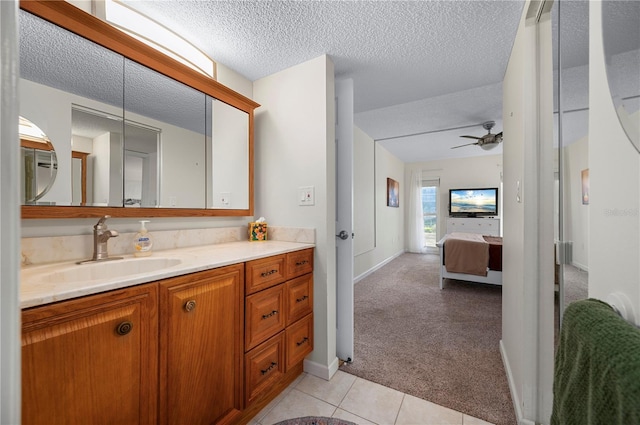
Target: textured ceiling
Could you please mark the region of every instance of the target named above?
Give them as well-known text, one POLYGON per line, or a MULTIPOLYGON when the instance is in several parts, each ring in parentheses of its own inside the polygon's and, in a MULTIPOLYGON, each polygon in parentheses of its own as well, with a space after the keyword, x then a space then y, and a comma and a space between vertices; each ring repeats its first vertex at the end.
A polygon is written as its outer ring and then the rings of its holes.
MULTIPOLYGON (((464 134, 479 136, 486 134, 480 123, 489 120, 497 121, 493 133, 502 131, 502 81, 525 0, 320 1, 239 0, 195 1, 167 0, 163 1, 121 0, 187 39, 214 59, 253 81, 327 53, 334 63, 336 79, 353 78, 355 94, 355 124, 404 162, 417 162, 453 157, 501 153, 502 146, 488 152, 474 146, 458 149, 449 148, 470 141, 458 137, 464 134)), ((564 85, 563 99, 565 108, 583 109, 587 106, 588 0, 567 0, 553 4, 562 6, 560 42, 563 53, 564 85)), ((79 94, 93 90, 105 89, 105 96, 121 92, 102 69, 77 77, 77 70, 99 62, 97 55, 84 48, 80 51, 67 40, 37 48, 69 51, 57 65, 41 63, 37 53, 32 56, 43 79, 50 73, 63 80, 79 94)), ((147 113, 186 127, 192 127, 176 113, 189 107, 177 109, 159 99, 149 98, 140 92, 141 104, 147 105, 147 113)), ((160 83, 153 76, 140 79, 152 88, 160 83)), ((558 24, 553 20, 554 40, 558 40, 558 24)))
MULTIPOLYGON (((354 82, 356 124, 371 137, 377 139, 473 125, 463 133, 481 136, 487 132, 479 125, 486 120, 500 121, 502 114, 502 80, 524 4, 522 0, 379 1, 162 1, 124 0, 125 3, 175 31, 216 60, 253 81, 326 53, 334 61, 336 78, 352 78, 354 82)), ((406 163, 436 159, 433 145, 438 143, 443 156, 452 156, 499 153, 501 147, 487 153, 476 147, 452 150, 448 148, 465 141, 452 134, 436 142, 428 135, 393 139, 381 143, 406 163)), ((500 124, 493 131, 502 131, 500 124)))

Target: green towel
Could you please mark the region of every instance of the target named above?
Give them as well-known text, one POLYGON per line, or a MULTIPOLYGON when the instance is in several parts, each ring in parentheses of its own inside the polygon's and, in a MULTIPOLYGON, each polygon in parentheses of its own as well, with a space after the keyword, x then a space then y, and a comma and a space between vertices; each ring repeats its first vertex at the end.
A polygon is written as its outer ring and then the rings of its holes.
POLYGON ((598 300, 590 299, 571 303, 567 308, 564 315, 559 344, 555 359, 554 373, 552 425, 587 425, 591 424, 612 425, 640 425, 640 330, 625 321, 607 304, 598 300))

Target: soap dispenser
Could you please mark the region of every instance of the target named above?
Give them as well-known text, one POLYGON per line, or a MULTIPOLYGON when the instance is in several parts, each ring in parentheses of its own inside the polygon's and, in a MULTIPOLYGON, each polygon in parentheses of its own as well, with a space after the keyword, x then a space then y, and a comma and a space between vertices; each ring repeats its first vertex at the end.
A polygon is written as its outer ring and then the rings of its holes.
POLYGON ((149 223, 149 220, 140 220, 141 226, 139 230, 136 234, 134 238, 134 256, 138 257, 142 257, 151 255, 152 247, 153 244, 151 236, 145 226, 145 223, 149 223))

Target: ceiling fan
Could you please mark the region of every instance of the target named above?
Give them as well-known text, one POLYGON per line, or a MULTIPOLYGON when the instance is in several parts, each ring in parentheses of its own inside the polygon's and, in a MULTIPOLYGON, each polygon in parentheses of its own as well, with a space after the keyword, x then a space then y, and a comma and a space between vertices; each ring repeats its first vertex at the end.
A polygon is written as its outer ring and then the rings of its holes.
POLYGON ((497 146, 502 140, 503 132, 495 134, 491 134, 491 130, 495 125, 495 121, 487 121, 482 124, 483 128, 487 130, 489 133, 481 137, 466 135, 459 137, 477 139, 476 143, 471 143, 453 147, 451 149, 459 148, 465 146, 476 145, 480 146, 483 150, 490 150, 497 146))

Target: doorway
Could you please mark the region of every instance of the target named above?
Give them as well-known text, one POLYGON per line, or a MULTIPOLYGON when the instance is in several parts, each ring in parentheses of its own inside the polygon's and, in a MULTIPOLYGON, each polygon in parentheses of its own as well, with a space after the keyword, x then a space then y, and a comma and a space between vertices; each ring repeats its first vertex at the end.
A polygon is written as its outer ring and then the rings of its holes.
POLYGON ((424 252, 437 253, 438 249, 436 245, 437 241, 438 205, 439 179, 435 179, 431 180, 423 180, 421 191, 421 198, 423 223, 424 241, 424 252))

